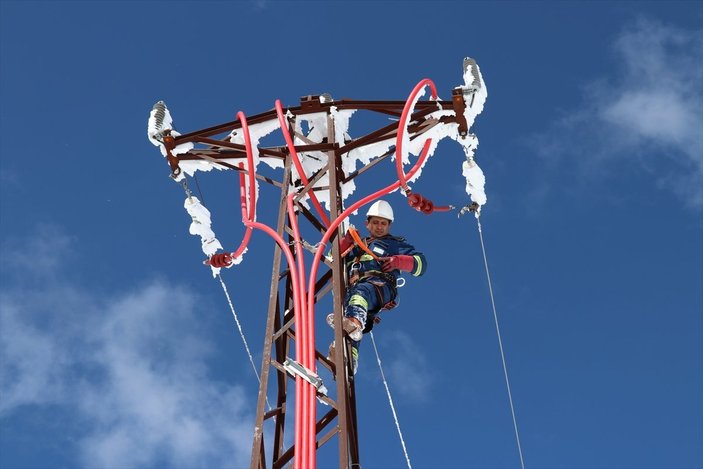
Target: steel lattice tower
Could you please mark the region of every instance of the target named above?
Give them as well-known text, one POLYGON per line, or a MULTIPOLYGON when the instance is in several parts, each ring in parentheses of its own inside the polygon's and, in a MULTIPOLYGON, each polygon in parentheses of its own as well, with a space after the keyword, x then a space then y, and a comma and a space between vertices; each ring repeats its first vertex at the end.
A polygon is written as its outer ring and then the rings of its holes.
MULTIPOLYGON (((400 123, 394 122, 355 139, 335 140, 334 113, 341 110, 364 110, 400 119, 406 101, 364 101, 346 100, 334 101, 330 98, 312 95, 301 98, 300 105, 285 109, 288 131, 299 140, 295 147, 296 153, 321 152, 327 155, 327 163, 304 184, 294 176, 294 163, 289 146, 258 147, 259 156, 279 159, 283 166, 282 178, 278 180, 256 174, 257 179, 280 190, 280 200, 275 232, 294 246, 293 256, 302 256, 318 239, 296 245, 293 238, 293 224, 286 207, 288 196, 293 193, 295 208, 308 227, 321 235, 326 232, 326 226, 320 215, 299 201, 303 198, 325 193, 329 220, 335 220, 343 211, 342 185, 364 175, 377 164, 395 153, 395 148, 391 147, 363 167, 347 175, 342 168, 343 159, 353 150, 397 137, 400 123), (309 140, 296 129, 296 119, 311 113, 325 113, 327 121, 327 135, 319 142, 309 140), (327 178, 327 186, 320 185, 321 178, 327 178)), ((293 312, 294 303, 291 266, 284 265, 282 248, 276 244, 274 251, 266 326, 250 468, 280 468, 291 461, 296 450, 295 445, 286 444, 286 422, 291 420, 291 384, 298 376, 308 374, 314 383, 315 376, 290 358, 297 339, 297 324, 293 312), (264 424, 273 426, 269 447, 264 443, 264 424), (276 399, 271 409, 267 411, 267 397, 276 399)), ((339 325, 334 332, 335 343, 345 346, 335 348, 334 356, 327 358, 327 351, 315 350, 315 365, 327 368, 334 377, 334 383, 325 383, 331 388, 328 396, 317 392, 317 398, 329 406, 317 405, 323 411, 315 426, 315 447, 319 448, 337 438, 340 469, 361 467, 360 460, 354 378, 346 356, 350 356, 349 345, 339 325)), ((181 175, 180 165, 189 160, 200 160, 241 172, 247 172, 236 163, 247 159, 245 146, 232 142, 228 135, 242 128, 242 121, 236 120, 181 135, 171 135, 168 129, 164 131, 163 141, 174 178, 181 175), (201 146, 176 155, 175 147, 190 142, 201 146)), ((451 101, 431 100, 415 102, 406 130, 411 142, 437 125, 456 124, 460 136, 468 136, 468 127, 464 112, 471 98, 460 86, 453 90, 451 101), (438 109, 451 111, 436 119, 429 116, 438 109)), ((337 238, 342 232, 341 227, 331 237, 320 273, 315 280, 315 303, 331 294, 336 325, 341 324, 345 282, 345 275, 337 238)), ((247 118, 249 125, 265 123, 277 119, 276 111, 272 110, 247 118)), ((315 312, 315 324, 322 325, 329 310, 315 312)))

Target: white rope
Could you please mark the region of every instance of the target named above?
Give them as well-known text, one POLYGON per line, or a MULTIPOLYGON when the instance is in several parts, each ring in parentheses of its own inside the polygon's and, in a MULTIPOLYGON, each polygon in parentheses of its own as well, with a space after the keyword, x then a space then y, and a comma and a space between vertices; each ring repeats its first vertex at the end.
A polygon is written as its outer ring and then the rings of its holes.
POLYGON ((394 419, 395 423, 399 436, 406 461, 409 469, 413 469, 412 468, 407 450, 401 430, 396 412, 387 381, 383 370, 380 357, 377 349, 373 332, 369 332, 371 337, 374 350, 376 354, 377 361, 386 391, 394 419))
MULTIPOLYGON (((217 277, 219 280, 224 292, 228 303, 234 318, 249 359, 257 379, 261 386, 261 380, 254 362, 252 354, 250 350, 242 328, 229 294, 225 284, 220 274, 218 272, 217 277)), ((271 407, 267 396, 266 401, 270 410, 271 407)))
POLYGON ((478 229, 486 274, 488 282, 490 296, 493 312, 498 340, 507 390, 510 406, 515 434, 520 460, 521 468, 525 469, 525 467, 518 429, 515 411, 513 402, 506 361, 502 342, 497 313, 487 259, 480 220, 481 219, 477 216, 478 229))

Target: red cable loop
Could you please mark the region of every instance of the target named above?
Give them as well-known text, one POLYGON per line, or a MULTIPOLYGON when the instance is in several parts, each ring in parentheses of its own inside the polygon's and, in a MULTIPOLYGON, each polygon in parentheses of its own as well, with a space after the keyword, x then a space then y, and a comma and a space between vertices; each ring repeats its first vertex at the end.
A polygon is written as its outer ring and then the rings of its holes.
MULTIPOLYGON (((246 204, 246 200, 245 177, 243 170, 240 175, 240 203, 242 214, 242 220, 245 221, 250 218, 249 217, 246 204)), ((252 228, 246 226, 246 231, 238 249, 231 254, 231 258, 235 259, 241 255, 244 251, 247 246, 252 234, 252 228)), ((243 169, 243 164, 239 163, 239 167, 243 169)))
POLYGON ((435 85, 432 80, 425 78, 418 83, 411 92, 405 103, 399 122, 396 141, 396 168, 400 185, 404 190, 408 191, 407 180, 411 178, 420 167, 420 163, 424 161, 427 152, 431 143, 431 138, 426 139, 421 156, 416 164, 406 176, 403 170, 403 156, 402 141, 408 124, 407 120, 414 103, 415 98, 423 90, 425 86, 429 86, 432 94, 432 99, 437 99, 437 93, 435 85))
MULTIPOLYGON (((242 214, 242 218, 244 222, 248 221, 253 222, 255 218, 256 208, 255 172, 250 134, 246 118, 243 112, 239 111, 236 117, 241 121, 244 138, 247 157, 249 186, 249 208, 247 208, 245 182, 245 176, 243 171, 240 172, 240 203, 242 214)), ((213 264, 213 259, 211 257, 206 263, 214 267, 227 267, 231 264, 232 260, 240 256, 246 248, 250 240, 252 233, 252 229, 248 226, 238 249, 230 254, 230 260, 225 264, 221 266, 221 259, 217 259, 218 265, 213 264)), ((239 168, 243 170, 244 166, 240 163, 239 168)))
POLYGON ((419 194, 412 194, 407 184, 407 180, 412 178, 422 165, 432 142, 431 138, 426 139, 421 155, 418 161, 407 175, 403 172, 403 151, 402 142, 408 125, 407 121, 412 109, 414 100, 424 87, 429 86, 432 94, 432 99, 437 99, 437 93, 435 85, 432 80, 425 78, 418 83, 411 92, 407 99, 400 118, 396 141, 396 168, 400 185, 408 196, 408 204, 412 207, 421 212, 428 215, 436 211, 447 211, 451 210, 451 206, 447 206, 435 207, 432 201, 423 197, 419 194))

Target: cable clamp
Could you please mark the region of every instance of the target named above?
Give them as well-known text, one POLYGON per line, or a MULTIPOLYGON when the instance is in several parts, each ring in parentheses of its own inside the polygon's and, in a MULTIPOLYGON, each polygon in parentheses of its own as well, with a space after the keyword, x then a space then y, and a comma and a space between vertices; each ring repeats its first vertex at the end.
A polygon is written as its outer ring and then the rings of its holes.
POLYGON ((473 213, 478 217, 480 213, 480 205, 476 202, 472 202, 472 203, 463 207, 458 214, 457 217, 461 217, 463 215, 468 212, 472 212, 473 213))
POLYGON ((318 375, 294 360, 287 358, 283 363, 283 367, 292 377, 299 376, 306 381, 315 387, 320 394, 327 396, 327 389, 324 385, 322 380, 318 375))
POLYGON ((192 191, 188 187, 186 178, 183 178, 180 182, 180 183, 184 190, 188 198, 188 199, 192 201, 192 197, 193 197, 192 191))

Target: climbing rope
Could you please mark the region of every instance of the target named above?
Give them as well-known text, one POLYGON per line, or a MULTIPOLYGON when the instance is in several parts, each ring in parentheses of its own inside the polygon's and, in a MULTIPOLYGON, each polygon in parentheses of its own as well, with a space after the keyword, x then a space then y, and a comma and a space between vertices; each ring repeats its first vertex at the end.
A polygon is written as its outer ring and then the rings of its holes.
POLYGON ((387 394, 394 419, 401 443, 408 468, 412 469, 408 453, 400 427, 398 419, 392 398, 389 388, 382 366, 380 357, 377 348, 373 332, 369 332, 371 337, 373 346, 376 356, 382 378, 387 394))
POLYGON ((525 469, 525 467, 518 429, 515 411, 513 402, 506 361, 501 336, 497 313, 489 270, 485 246, 482 232, 482 228, 480 220, 480 215, 477 214, 476 218, 480 241, 488 284, 495 324, 502 363, 512 417, 517 446, 520 459, 521 468, 525 469))

